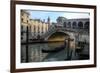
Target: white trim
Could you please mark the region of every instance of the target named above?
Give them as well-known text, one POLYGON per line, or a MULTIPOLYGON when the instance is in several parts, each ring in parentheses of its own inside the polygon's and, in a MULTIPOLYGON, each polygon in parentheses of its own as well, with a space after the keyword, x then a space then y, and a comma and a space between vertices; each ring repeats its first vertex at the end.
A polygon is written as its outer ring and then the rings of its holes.
POLYGON ((20 5, 16 5, 16 67, 17 69, 21 68, 19 69, 24 68, 32 68, 47 67, 52 67, 57 66, 55 67, 60 66, 68 66, 81 65, 94 64, 94 20, 93 22, 94 18, 94 14, 92 13, 94 13, 93 9, 89 9, 79 8, 75 8, 61 7, 56 7, 42 6, 27 5, 22 5, 18 4, 20 5), (35 10, 33 9, 38 10, 46 10, 59 11, 63 11, 61 10, 65 11, 69 11, 80 12, 89 12, 90 14, 90 40, 91 38, 90 43, 90 60, 82 60, 76 61, 78 60, 74 61, 63 61, 57 62, 59 61, 55 62, 41 62, 27 63, 21 63, 20 56, 20 35, 21 37, 20 32, 20 10, 22 9, 30 9, 35 10))

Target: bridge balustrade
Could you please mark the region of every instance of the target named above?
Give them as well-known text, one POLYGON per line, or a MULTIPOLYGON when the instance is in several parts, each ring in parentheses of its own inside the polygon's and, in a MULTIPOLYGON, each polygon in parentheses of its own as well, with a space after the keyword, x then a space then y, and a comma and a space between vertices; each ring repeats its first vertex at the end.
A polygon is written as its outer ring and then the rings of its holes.
POLYGON ((50 26, 47 32, 43 35, 42 34, 42 38, 44 38, 56 31, 62 31, 69 32, 78 33, 85 34, 83 33, 88 34, 89 34, 89 31, 85 29, 75 29, 71 28, 61 27, 50 26))

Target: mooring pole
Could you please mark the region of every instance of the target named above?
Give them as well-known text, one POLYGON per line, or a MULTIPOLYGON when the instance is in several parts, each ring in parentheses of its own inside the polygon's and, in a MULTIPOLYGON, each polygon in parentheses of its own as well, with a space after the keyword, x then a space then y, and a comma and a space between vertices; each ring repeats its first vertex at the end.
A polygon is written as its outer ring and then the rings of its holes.
POLYGON ((28 62, 28 40, 29 36, 28 27, 27 25, 26 32, 26 62, 28 62))
POLYGON ((67 59, 69 60, 70 48, 70 38, 68 38, 68 42, 67 53, 67 59))
POLYGON ((72 39, 68 38, 65 40, 67 43, 67 48, 66 46, 67 52, 67 56, 66 60, 70 60, 72 55, 71 56, 72 52, 69 50, 71 49, 70 46, 71 43, 70 42, 74 40, 72 39))

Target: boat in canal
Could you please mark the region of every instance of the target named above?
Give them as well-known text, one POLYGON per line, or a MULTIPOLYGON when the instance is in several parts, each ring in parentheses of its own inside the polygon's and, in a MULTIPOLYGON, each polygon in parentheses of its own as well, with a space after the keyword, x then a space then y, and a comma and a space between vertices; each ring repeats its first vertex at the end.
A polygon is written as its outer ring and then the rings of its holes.
POLYGON ((64 44, 54 48, 55 49, 42 49, 42 52, 45 53, 52 53, 55 52, 53 53, 61 51, 67 47, 67 44, 65 40, 64 44))

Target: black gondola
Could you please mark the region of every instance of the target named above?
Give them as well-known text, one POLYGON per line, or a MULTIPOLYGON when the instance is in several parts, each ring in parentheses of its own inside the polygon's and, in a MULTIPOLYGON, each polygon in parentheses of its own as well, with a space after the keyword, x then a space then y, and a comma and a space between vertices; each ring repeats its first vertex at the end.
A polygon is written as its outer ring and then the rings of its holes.
POLYGON ((58 52, 64 49, 65 48, 64 44, 63 46, 54 48, 53 50, 48 50, 42 49, 43 54, 44 53, 46 53, 53 52, 51 53, 55 52, 58 52))
POLYGON ((51 53, 55 52, 53 53, 61 51, 66 48, 66 41, 63 43, 65 44, 59 47, 54 48, 53 50, 50 50, 42 49, 43 54, 44 53, 51 53))

